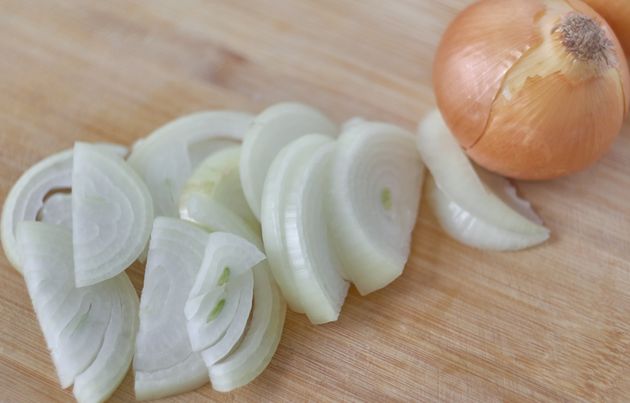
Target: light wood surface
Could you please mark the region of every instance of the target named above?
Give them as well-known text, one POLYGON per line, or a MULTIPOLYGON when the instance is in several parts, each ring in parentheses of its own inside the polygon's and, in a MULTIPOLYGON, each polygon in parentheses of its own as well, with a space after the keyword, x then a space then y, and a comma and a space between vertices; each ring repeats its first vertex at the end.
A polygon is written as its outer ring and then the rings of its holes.
MULTIPOLYGON (((338 322, 315 328, 304 317, 290 312, 279 350, 265 373, 249 386, 228 395, 218 394, 208 386, 168 401, 379 401, 622 401, 630 398, 630 128, 629 124, 603 162, 581 174, 552 182, 519 184, 520 192, 531 200, 553 232, 553 238, 542 247, 519 253, 487 253, 457 244, 444 235, 424 205, 415 232, 412 254, 404 275, 388 288, 362 298, 352 289, 338 322)), ((130 143, 178 115, 209 108, 234 108, 255 112, 272 103, 285 100, 303 101, 320 108, 339 122, 356 115, 387 120, 411 129, 434 102, 430 82, 432 54, 447 23, 470 0, 362 0, 88 1, 0 0, 0 189, 2 200, 22 171, 46 155, 72 146, 75 140, 130 143)), ((61 391, 21 276, 0 258, 0 402, 72 401, 71 391, 61 391)), ((130 372, 111 400, 117 402, 133 400, 133 379, 130 372)), ((137 289, 142 285, 142 267, 129 270, 137 289)))

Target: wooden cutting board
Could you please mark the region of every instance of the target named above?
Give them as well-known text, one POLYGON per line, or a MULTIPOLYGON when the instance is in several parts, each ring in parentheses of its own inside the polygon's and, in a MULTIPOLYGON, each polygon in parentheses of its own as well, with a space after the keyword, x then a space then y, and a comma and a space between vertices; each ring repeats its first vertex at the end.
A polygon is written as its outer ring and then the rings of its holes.
MULTIPOLYGON (((289 313, 280 347, 267 370, 254 383, 231 394, 214 393, 209 385, 168 401, 388 401, 621 401, 630 398, 630 128, 629 124, 603 162, 580 174, 553 182, 519 184, 520 192, 530 200, 554 233, 551 240, 541 247, 519 253, 488 253, 462 246, 446 237, 424 205, 415 230, 412 254, 404 275, 385 289, 363 298, 351 290, 338 323, 312 327, 304 316, 289 313)), ((434 102, 430 82, 432 58, 439 38, 449 20, 471 0, 342 1, 338 0, 121 1, 47 1, 0 0, 0 191, 4 200, 11 185, 27 167, 53 152, 71 147, 75 140, 130 143, 177 116, 202 109, 233 108, 256 112, 277 101, 298 100, 320 108, 339 122, 356 115, 390 121, 412 130, 434 102)), ((1 258, 0 264, 0 402, 72 401, 71 392, 60 389, 22 278, 1 258)), ((133 400, 133 380, 131 372, 111 400, 116 402, 133 400)), ((142 267, 129 270, 138 291, 142 285, 142 267)))

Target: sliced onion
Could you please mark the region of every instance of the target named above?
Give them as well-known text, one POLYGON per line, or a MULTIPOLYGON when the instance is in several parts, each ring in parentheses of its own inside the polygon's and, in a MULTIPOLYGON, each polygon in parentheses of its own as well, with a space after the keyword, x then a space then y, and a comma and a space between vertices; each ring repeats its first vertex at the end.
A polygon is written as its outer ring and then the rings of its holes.
POLYGON ((111 278, 123 271, 137 259, 144 249, 150 234, 153 215, 153 206, 149 191, 138 175, 120 157, 114 156, 86 143, 76 143, 74 150, 74 157, 72 179, 72 211, 75 282, 78 287, 89 285, 111 278))
MULTIPOLYGON (((460 205, 448 198, 435 183, 434 178, 429 178, 427 185, 427 196, 429 204, 436 216, 440 225, 451 237, 464 244, 481 249, 501 251, 520 250, 544 242, 549 236, 548 232, 537 235, 526 235, 504 229, 488 223, 464 210, 460 205)), ((506 179, 503 191, 516 197, 516 192, 506 179)), ((535 214, 530 206, 530 214, 535 214)), ((517 199, 522 202, 522 199, 517 199)))
POLYGON ((338 134, 338 128, 325 116, 317 110, 305 105, 296 103, 282 103, 271 106, 256 117, 251 127, 247 132, 244 139, 240 165, 240 173, 243 190, 248 203, 255 216, 261 220, 261 204, 264 182, 269 168, 277 153, 286 145, 297 138, 305 134, 318 133, 332 136, 338 134))
POLYGON ((238 221, 236 217, 231 217, 235 214, 254 229, 258 230, 259 226, 258 221, 251 211, 243 193, 240 180, 239 165, 241 146, 227 148, 212 154, 202 162, 185 184, 180 199, 180 215, 186 215, 190 198, 202 196, 204 200, 213 204, 213 208, 219 208, 222 215, 228 215, 223 219, 231 221, 238 221))
POLYGON ((331 138, 320 135, 307 135, 291 143, 280 152, 269 170, 263 194, 263 219, 262 223, 264 242, 272 269, 284 294, 290 297, 290 303, 298 302, 296 309, 303 310, 312 322, 316 324, 329 322, 337 319, 348 289, 348 284, 340 275, 340 264, 328 237, 327 230, 325 206, 323 195, 329 187, 328 168, 332 161, 335 145, 331 138))
POLYGON ((341 258, 345 277, 353 282, 363 296, 387 285, 402 273, 410 252, 411 234, 415 224, 420 198, 420 192, 424 176, 424 168, 418 154, 411 134, 393 125, 369 122, 358 122, 351 126, 339 138, 331 176, 332 185, 329 192, 330 234, 341 258))
POLYGON ((156 399, 195 389, 208 381, 207 369, 200 355, 192 350, 187 331, 184 310, 185 304, 202 261, 208 235, 205 231, 186 221, 171 218, 157 217, 154 222, 145 272, 144 287, 141 295, 140 308, 140 325, 137 338, 134 362, 136 398, 141 399, 156 399))
POLYGON ((417 146, 424 161, 431 172, 438 187, 449 199, 454 201, 463 209, 487 223, 491 223, 500 228, 525 235, 539 236, 548 233, 547 229, 523 216, 517 213, 507 205, 485 185, 479 177, 473 166, 445 124, 438 110, 434 110, 425 117, 419 127, 417 146))
POLYGON ((39 212, 37 219, 40 221, 62 226, 72 231, 72 197, 70 193, 55 193, 45 200, 42 207, 39 212))
MULTIPOLYGON (((16 240, 15 233, 18 223, 24 221, 35 221, 42 207, 46 196, 51 192, 59 190, 66 190, 71 187, 73 150, 65 150, 45 158, 25 171, 11 189, 5 201, 2 212, 1 231, 2 242, 5 253, 11 264, 17 271, 21 272, 20 258, 16 240)), ((96 143, 95 145, 104 151, 123 156, 128 152, 124 146, 104 143, 96 143)))
POLYGON ((474 167, 446 126, 439 112, 435 109, 420 124, 418 140, 418 147, 422 156, 433 175, 434 182, 429 185, 431 205, 443 229, 460 242, 477 248, 495 250, 516 250, 532 246, 545 241, 549 236, 549 231, 535 214, 530 206, 524 205, 525 201, 517 201, 515 190, 502 178, 474 167))
POLYGON ((286 305, 270 274, 265 261, 254 268, 254 306, 250 324, 240 344, 231 352, 229 356, 210 368, 210 377, 213 388, 218 391, 227 392, 247 384, 257 377, 267 366, 275 353, 281 338, 286 314, 286 305))
POLYGON ((75 288, 73 271, 72 235, 66 228, 45 223, 23 222, 18 225, 17 238, 22 258, 25 280, 48 347, 53 358, 62 387, 66 388, 73 383, 75 396, 81 402, 106 400, 121 382, 130 365, 137 325, 138 300, 134 289, 126 275, 122 273, 114 278, 89 287, 75 288))
POLYGON ((204 352, 204 360, 209 367, 228 354, 241 338, 247 322, 252 305, 254 279, 251 269, 266 258, 254 245, 235 235, 218 232, 210 235, 201 267, 187 301, 185 310, 188 320, 188 332, 194 351, 212 349, 209 353, 204 352))
POLYGON ((129 162, 145 181, 153 197, 156 216, 167 216, 176 217, 178 212, 177 206, 182 186, 191 175, 194 169, 210 154, 225 147, 237 145, 252 122, 252 116, 240 112, 222 111, 200 112, 179 118, 159 128, 142 141, 135 144, 129 158, 129 162))

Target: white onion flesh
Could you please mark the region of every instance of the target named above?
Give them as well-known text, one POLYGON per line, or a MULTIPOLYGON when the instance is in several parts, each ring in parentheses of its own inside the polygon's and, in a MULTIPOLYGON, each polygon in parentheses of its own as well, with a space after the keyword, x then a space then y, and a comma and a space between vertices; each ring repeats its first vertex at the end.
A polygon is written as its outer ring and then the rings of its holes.
POLYGON ((230 352, 240 339, 245 329, 252 305, 254 282, 252 268, 266 258, 253 244, 233 234, 218 232, 210 235, 202 264, 188 298, 185 309, 188 320, 188 333, 194 351, 212 349, 212 351, 203 353, 204 360, 209 368, 230 352))
POLYGON ((23 222, 18 225, 17 236, 23 264, 24 276, 32 302, 54 362, 62 387, 66 388, 74 383, 74 394, 79 402, 104 401, 110 396, 123 379, 131 362, 137 325, 138 300, 134 289, 127 276, 123 273, 111 279, 89 287, 75 288, 71 232, 65 228, 45 223, 23 222))
POLYGON ((515 189, 504 179, 474 166, 469 160, 446 126, 438 110, 430 113, 420 124, 418 140, 418 148, 433 177, 433 181, 429 185, 429 199, 433 210, 441 226, 447 233, 460 242, 480 249, 497 250, 517 250, 529 247, 543 242, 549 238, 549 232, 527 202, 517 197, 515 189))
POLYGON ((267 172, 275 157, 283 147, 299 137, 308 134, 320 134, 333 136, 338 133, 338 128, 329 119, 316 109, 297 103, 282 103, 271 106, 256 117, 251 127, 247 132, 243 141, 240 166, 240 174, 243 190, 248 203, 255 216, 261 220, 261 203, 264 184, 267 172))
POLYGON ((259 227, 258 221, 251 211, 243 193, 240 180, 239 165, 241 150, 241 146, 235 146, 218 151, 207 158, 198 166, 183 188, 179 203, 180 209, 180 216, 186 216, 189 204, 194 205, 195 201, 189 202, 191 198, 201 199, 212 204, 212 209, 219 210, 224 220, 232 222, 243 220, 252 228, 258 231, 259 227))
POLYGON ((145 272, 144 288, 141 295, 140 308, 140 325, 136 343, 134 362, 136 397, 141 400, 165 397, 195 389, 208 381, 208 371, 199 353, 193 351, 188 335, 184 308, 198 271, 201 265, 209 234, 192 224, 182 220, 158 216, 154 222, 145 272))
POLYGON ((72 231, 72 197, 70 193, 56 193, 45 199, 36 220, 62 226, 72 231))
POLYGON ((181 188, 197 166, 207 157, 213 153, 226 147, 238 145, 252 122, 252 116, 244 113, 228 111, 214 111, 210 112, 200 112, 179 118, 159 128, 140 142, 136 142, 128 161, 146 183, 153 198, 156 216, 167 216, 176 217, 178 213, 178 204, 181 188))
MULTIPOLYGON (((6 255, 11 264, 17 271, 21 272, 20 258, 16 240, 15 233, 18 223, 25 221, 35 221, 45 202, 45 198, 50 192, 70 189, 72 180, 72 162, 73 150, 65 150, 47 157, 26 170, 11 189, 5 201, 2 212, 1 229, 2 244, 6 255)), ((127 154, 127 148, 119 145, 104 143, 95 143, 95 145, 104 151, 117 155, 123 156, 127 154)))
POLYGON ((335 143, 331 138, 320 135, 307 135, 291 143, 280 152, 270 168, 265 185, 263 196, 263 219, 262 223, 264 242, 272 269, 284 294, 291 298, 290 303, 297 301, 296 309, 303 311, 313 323, 318 324, 336 320, 344 301, 349 285, 340 275, 340 264, 333 247, 329 242, 324 197, 329 185, 328 168, 331 163, 335 148, 335 143))
MULTIPOLYGON (((441 227, 453 238, 462 243, 479 249, 499 251, 512 251, 519 250, 540 244, 549 238, 549 232, 542 232, 538 234, 524 234, 503 229, 491 223, 486 222, 465 210, 460 205, 449 198, 436 184, 433 178, 429 178, 427 185, 427 199, 441 227)), ((486 172, 483 176, 484 183, 513 208, 524 216, 537 223, 541 223, 540 219, 533 210, 530 203, 519 197, 514 187, 505 178, 486 172)), ((482 172, 479 167, 478 172, 482 172)))
POLYGON ((150 234, 153 217, 153 206, 150 193, 141 179, 125 161, 119 157, 102 151, 98 148, 85 143, 75 143, 72 177, 72 211, 75 282, 78 287, 90 285, 113 277, 123 271, 135 261, 144 249, 150 234))
MULTIPOLYGON (((254 304, 249 324, 242 323, 243 315, 238 311, 247 309, 246 304, 240 304, 234 320, 221 339, 216 344, 202 352, 202 356, 210 371, 214 389, 226 392, 244 385, 252 381, 267 367, 277 348, 282 334, 286 310, 286 304, 272 276, 266 259, 253 268, 254 282, 254 304), (243 333, 242 340, 236 340, 243 333), (234 340, 238 341, 234 347, 234 340)), ((263 244, 259 234, 251 226, 221 203, 216 203, 211 195, 201 191, 190 195, 181 206, 180 215, 184 218, 190 220, 211 231, 221 231, 233 233, 255 245, 258 250, 263 250, 263 244)))
POLYGON ((417 145, 423 160, 429 169, 438 187, 449 199, 456 202, 459 206, 470 214, 489 224, 508 231, 538 237, 548 234, 548 230, 539 224, 516 212, 499 198, 496 194, 483 183, 474 167, 444 122, 439 111, 435 109, 424 118, 419 127, 417 145))
POLYGON ((354 283, 360 293, 364 295, 384 287, 399 276, 403 271, 410 252, 411 235, 415 224, 421 196, 420 192, 424 176, 424 167, 415 148, 413 135, 393 125, 370 122, 357 122, 349 127, 339 138, 331 175, 331 186, 328 192, 330 217, 330 233, 341 259, 345 277, 354 283))

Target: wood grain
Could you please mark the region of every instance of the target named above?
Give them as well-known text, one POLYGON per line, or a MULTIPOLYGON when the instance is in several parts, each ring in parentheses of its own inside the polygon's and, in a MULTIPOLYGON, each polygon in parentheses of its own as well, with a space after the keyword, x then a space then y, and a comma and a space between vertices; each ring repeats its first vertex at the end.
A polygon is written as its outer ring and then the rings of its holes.
MULTIPOLYGON (((451 401, 623 401, 630 398, 630 130, 627 124, 613 149, 600 164, 580 174, 553 182, 519 184, 520 191, 531 200, 553 231, 553 238, 542 247, 519 253, 485 253, 457 244, 442 233, 428 210, 423 207, 415 230, 412 254, 404 275, 388 288, 363 298, 351 290, 339 322, 315 328, 302 316, 290 313, 278 353, 262 376, 245 388, 227 395, 213 392, 209 386, 165 401, 451 401)), ((434 102, 430 83, 432 54, 447 23, 469 0, 432 1, 428 0, 293 0, 167 1, 133 2, 118 0, 104 2, 0 0, 0 190, 3 198, 22 171, 46 155, 71 146, 75 140, 129 143, 178 115, 207 108, 235 108, 255 112, 272 103, 285 100, 303 101, 321 108, 339 122, 356 115, 391 121, 411 129, 434 102)), ((0 402, 72 401, 71 391, 61 391, 21 277, 2 258, 0 265, 0 402)), ((133 400, 133 381, 130 373, 111 400, 117 402, 133 400)), ((132 267, 130 274, 138 290, 142 283, 142 267, 132 267)))

